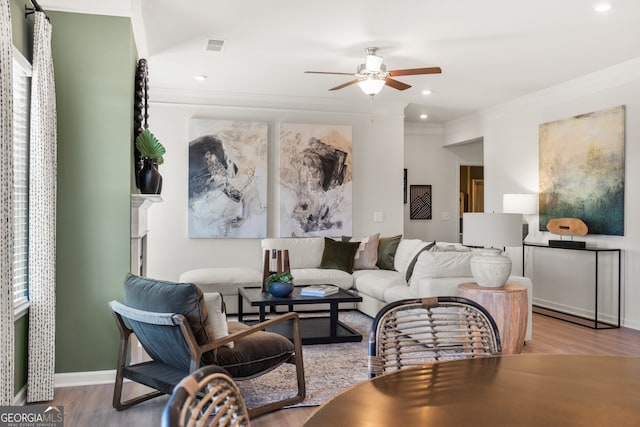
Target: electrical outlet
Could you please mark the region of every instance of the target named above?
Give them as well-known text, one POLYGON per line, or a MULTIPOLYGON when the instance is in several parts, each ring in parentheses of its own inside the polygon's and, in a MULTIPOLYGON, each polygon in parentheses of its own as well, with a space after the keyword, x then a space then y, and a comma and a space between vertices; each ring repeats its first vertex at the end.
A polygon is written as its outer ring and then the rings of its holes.
POLYGON ((383 222, 384 220, 384 216, 383 212, 378 211, 373 213, 373 222, 383 222))
POLYGON ((450 212, 446 211, 444 212, 442 212, 441 217, 443 221, 449 221, 451 219, 450 212))

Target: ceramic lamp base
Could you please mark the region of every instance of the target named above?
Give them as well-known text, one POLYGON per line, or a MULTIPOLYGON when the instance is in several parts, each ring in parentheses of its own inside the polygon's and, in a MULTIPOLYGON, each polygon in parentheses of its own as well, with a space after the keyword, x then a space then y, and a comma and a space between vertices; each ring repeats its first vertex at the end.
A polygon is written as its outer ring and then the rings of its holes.
POLYGON ((472 275, 479 286, 496 288, 501 287, 505 284, 511 272, 512 265, 509 257, 502 254, 502 250, 491 248, 489 249, 482 249, 476 250, 470 262, 472 275))

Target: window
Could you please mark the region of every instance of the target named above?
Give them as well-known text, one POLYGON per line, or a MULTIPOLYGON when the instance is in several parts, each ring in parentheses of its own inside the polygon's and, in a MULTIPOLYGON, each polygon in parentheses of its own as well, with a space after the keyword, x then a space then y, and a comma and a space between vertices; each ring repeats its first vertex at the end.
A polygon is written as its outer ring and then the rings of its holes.
POLYGON ((30 83, 31 67, 27 60, 14 48, 13 75, 13 138, 14 182, 14 241, 13 274, 14 307, 17 316, 24 314, 28 305, 28 232, 29 162, 29 127, 30 83))

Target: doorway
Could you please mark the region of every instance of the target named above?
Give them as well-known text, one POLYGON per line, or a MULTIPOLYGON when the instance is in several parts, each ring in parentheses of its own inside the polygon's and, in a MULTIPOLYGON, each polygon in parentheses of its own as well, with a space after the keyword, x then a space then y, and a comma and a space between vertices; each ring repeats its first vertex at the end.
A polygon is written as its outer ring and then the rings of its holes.
POLYGON ((475 165, 459 165, 459 231, 458 235, 460 244, 462 242, 463 228, 463 212, 484 212, 484 170, 483 166, 475 165))

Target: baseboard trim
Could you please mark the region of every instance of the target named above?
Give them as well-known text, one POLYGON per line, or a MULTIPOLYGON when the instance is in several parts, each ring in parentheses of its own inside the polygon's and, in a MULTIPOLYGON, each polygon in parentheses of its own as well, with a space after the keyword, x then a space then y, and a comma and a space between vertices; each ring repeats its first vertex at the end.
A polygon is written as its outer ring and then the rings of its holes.
POLYGON ((91 385, 113 383, 116 375, 116 369, 112 370, 94 371, 66 373, 58 373, 54 375, 54 379, 55 387, 67 387, 91 385))

